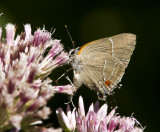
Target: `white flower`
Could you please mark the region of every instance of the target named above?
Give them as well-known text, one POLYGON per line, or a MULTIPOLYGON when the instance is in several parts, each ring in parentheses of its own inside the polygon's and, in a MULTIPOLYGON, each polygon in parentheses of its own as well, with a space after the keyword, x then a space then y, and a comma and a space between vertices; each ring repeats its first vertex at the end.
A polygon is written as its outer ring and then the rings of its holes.
POLYGON ((71 111, 69 105, 67 107, 67 115, 65 115, 65 114, 61 108, 58 108, 56 111, 56 112, 59 122, 60 123, 62 128, 66 131, 74 132, 76 127, 76 123, 75 112, 75 107, 71 113, 71 111))

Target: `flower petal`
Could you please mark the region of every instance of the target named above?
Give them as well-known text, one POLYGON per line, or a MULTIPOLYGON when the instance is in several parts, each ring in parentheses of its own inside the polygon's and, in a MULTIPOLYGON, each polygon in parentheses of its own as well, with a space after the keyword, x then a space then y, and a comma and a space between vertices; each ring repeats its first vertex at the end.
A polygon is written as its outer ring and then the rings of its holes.
POLYGON ((103 118, 107 115, 107 111, 108 107, 107 104, 105 104, 102 106, 101 107, 97 113, 97 117, 99 120, 103 120, 103 118))
POLYGON ((79 107, 78 111, 80 116, 83 117, 81 116, 85 116, 85 112, 83 100, 82 96, 80 96, 79 99, 79 107))
POLYGON ((63 129, 70 129, 70 124, 68 119, 64 112, 61 108, 58 108, 56 111, 56 112, 58 119, 58 120, 60 124, 63 129))
POLYGON ((108 124, 109 123, 111 118, 112 118, 115 113, 116 107, 108 114, 108 115, 106 119, 106 123, 108 124))

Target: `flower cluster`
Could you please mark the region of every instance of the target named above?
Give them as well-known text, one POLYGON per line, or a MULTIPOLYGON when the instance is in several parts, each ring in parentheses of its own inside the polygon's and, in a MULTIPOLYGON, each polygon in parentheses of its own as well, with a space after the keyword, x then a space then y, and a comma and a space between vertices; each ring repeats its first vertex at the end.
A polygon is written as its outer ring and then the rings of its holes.
POLYGON ((15 39, 15 33, 16 27, 12 24, 6 24, 6 39, 1 38, 2 34, 2 28, 0 28, 0 131, 2 132, 6 130, 9 130, 17 132, 20 130, 32 131, 36 131, 50 132, 55 130, 51 127, 50 129, 37 127, 34 125, 37 123, 42 123, 41 119, 47 119, 51 111, 46 105, 47 101, 57 92, 63 93, 72 94, 72 85, 60 86, 52 86, 51 83, 52 82, 47 76, 56 68, 67 62, 69 58, 67 53, 64 52, 61 44, 59 40, 53 39, 51 37, 51 33, 43 29, 38 29, 34 33, 34 35, 31 34, 31 26, 28 24, 24 25, 25 31, 19 35, 15 39), (45 57, 44 52, 45 54, 47 49, 49 51, 45 57))
POLYGON ((71 111, 69 106, 68 104, 67 111, 67 115, 65 115, 65 114, 61 108, 58 108, 57 111, 56 111, 59 122, 64 131, 69 132, 67 131, 72 132, 76 131, 81 132, 143 132, 143 129, 139 122, 134 118, 132 117, 122 117, 115 114, 115 107, 107 116, 107 111, 108 107, 107 104, 105 104, 99 108, 99 105, 97 101, 95 105, 91 104, 87 113, 86 115, 85 112, 84 106, 83 99, 80 95, 79 102, 79 106, 78 111, 76 111, 75 107, 71 113, 71 111), (139 124, 139 128, 138 126, 139 124))

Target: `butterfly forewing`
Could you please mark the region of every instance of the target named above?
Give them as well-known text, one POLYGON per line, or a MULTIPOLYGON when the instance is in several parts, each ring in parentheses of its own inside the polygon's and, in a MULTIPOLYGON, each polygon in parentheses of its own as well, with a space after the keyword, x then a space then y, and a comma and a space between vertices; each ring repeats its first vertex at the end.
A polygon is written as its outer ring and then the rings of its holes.
POLYGON ((96 52, 102 52, 107 53, 113 56, 118 59, 123 63, 126 68, 127 66, 129 61, 135 47, 136 41, 136 36, 134 34, 125 33, 111 37, 100 39, 89 43, 83 46, 79 52, 79 55, 85 56, 91 53, 91 52, 96 54, 96 52))

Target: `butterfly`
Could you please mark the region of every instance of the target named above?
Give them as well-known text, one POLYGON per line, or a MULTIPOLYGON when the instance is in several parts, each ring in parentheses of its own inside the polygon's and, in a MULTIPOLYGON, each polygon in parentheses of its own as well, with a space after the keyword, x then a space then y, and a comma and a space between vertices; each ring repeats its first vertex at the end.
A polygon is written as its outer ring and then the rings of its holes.
POLYGON ((129 33, 125 33, 114 36, 105 38, 104 38, 97 40, 91 42, 84 45, 79 49, 72 49, 69 54, 70 55, 70 59, 69 61, 72 66, 74 75, 73 81, 75 90, 76 90, 83 84, 84 84, 89 88, 92 90, 96 91, 99 98, 100 99, 104 100, 106 99, 106 95, 111 95, 114 88, 116 88, 118 83, 120 82, 127 66, 130 60, 132 54, 135 48, 136 40, 136 35, 129 33))

